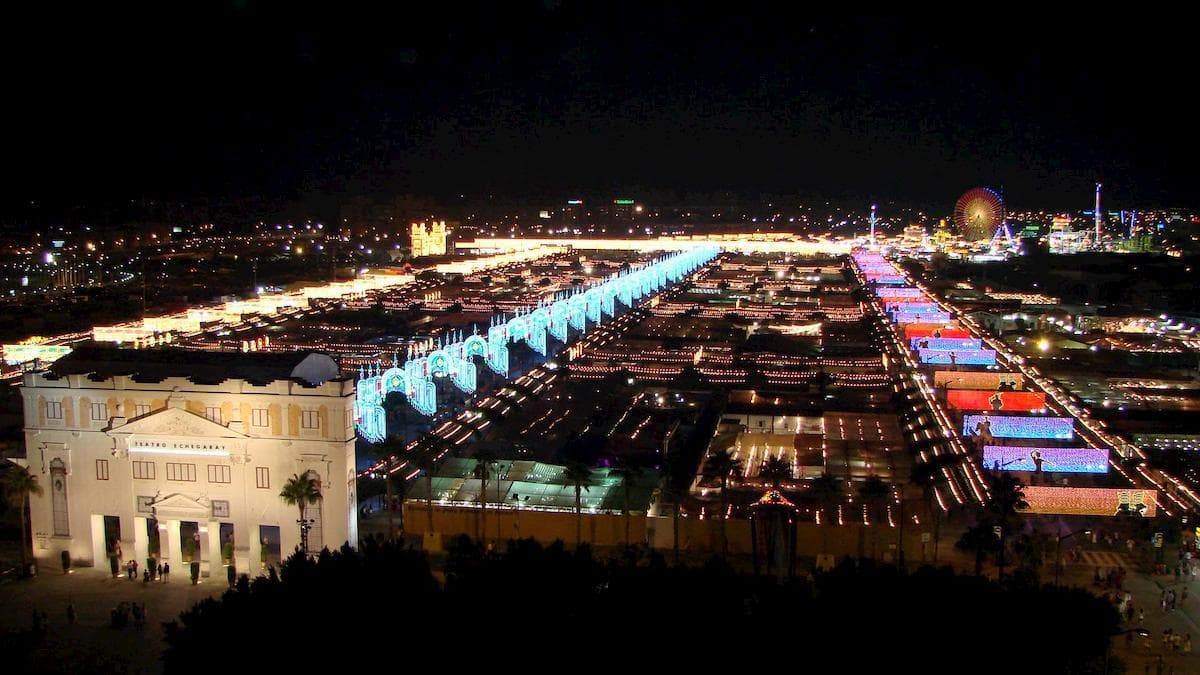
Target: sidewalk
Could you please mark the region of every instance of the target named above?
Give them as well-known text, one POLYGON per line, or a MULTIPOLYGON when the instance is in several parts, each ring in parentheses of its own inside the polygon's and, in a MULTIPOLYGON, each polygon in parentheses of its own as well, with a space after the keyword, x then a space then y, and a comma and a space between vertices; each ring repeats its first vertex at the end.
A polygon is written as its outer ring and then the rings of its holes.
MULTIPOLYGON (((1135 612, 1133 622, 1122 622, 1121 630, 1144 628, 1151 632, 1149 639, 1134 635, 1131 644, 1125 634, 1113 637, 1113 651, 1127 664, 1129 675, 1157 674, 1156 665, 1159 655, 1163 657, 1163 673, 1200 673, 1200 598, 1195 598, 1195 593, 1200 592, 1200 581, 1175 583, 1173 576, 1151 576, 1129 568, 1123 588, 1131 594, 1135 612), (1194 649, 1190 655, 1164 648, 1162 638, 1167 628, 1181 635, 1191 634, 1194 649), (1161 592, 1174 589, 1178 597, 1175 611, 1162 611, 1161 606, 1161 592), (1182 588, 1189 585, 1189 598, 1185 601, 1180 600, 1182 588), (1145 612, 1145 622, 1138 622, 1137 613, 1139 609, 1145 612)), ((1096 566, 1086 564, 1064 565, 1062 583, 1101 592, 1092 585, 1092 576, 1096 566)))

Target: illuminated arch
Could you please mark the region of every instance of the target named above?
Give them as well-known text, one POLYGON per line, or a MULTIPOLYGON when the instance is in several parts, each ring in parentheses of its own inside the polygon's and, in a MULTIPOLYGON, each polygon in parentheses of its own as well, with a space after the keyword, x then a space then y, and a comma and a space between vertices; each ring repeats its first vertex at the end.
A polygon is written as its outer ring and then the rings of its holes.
POLYGON ((407 386, 408 375, 398 367, 394 367, 387 370, 381 377, 381 393, 384 398, 390 393, 394 391, 398 391, 407 394, 407 386))
POLYGON ((511 343, 520 340, 526 340, 528 333, 528 321, 523 317, 515 317, 507 323, 508 339, 511 343))
POLYGON ((450 371, 450 359, 448 354, 443 350, 439 349, 431 353, 427 358, 428 375, 432 376, 439 373, 447 375, 450 371))
POLYGON ((465 340, 463 347, 464 356, 468 358, 478 356, 486 358, 488 351, 487 341, 482 337, 478 335, 472 335, 465 340))

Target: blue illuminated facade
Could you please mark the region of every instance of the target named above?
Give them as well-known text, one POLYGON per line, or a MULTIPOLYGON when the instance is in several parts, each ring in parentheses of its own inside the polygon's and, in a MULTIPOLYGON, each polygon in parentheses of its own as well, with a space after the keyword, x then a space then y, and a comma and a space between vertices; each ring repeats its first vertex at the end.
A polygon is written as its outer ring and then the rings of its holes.
POLYGON ((1074 436, 1073 429, 1073 419, 1069 417, 1053 417, 1031 416, 1027 417, 980 415, 965 415, 963 419, 963 436, 979 436, 986 427, 993 437, 1008 438, 1072 440, 1074 436))
POLYGON ((911 348, 938 351, 976 351, 982 349, 982 340, 975 338, 944 338, 922 337, 913 337, 910 341, 911 348))
POLYGON ((970 350, 953 350, 917 349, 921 363, 926 364, 990 365, 995 364, 996 360, 996 351, 988 349, 970 350))

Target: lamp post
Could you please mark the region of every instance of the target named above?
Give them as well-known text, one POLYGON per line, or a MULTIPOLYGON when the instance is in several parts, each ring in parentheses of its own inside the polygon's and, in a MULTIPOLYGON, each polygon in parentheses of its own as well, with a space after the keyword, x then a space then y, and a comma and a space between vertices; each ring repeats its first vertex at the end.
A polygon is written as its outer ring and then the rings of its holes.
POLYGON ((307 556, 309 552, 308 539, 309 531, 315 522, 315 519, 305 519, 301 518, 296 521, 300 525, 301 535, 301 548, 307 556))
POLYGON ((1059 587, 1059 578, 1061 567, 1061 546, 1063 541, 1079 534, 1091 534, 1091 528, 1079 530, 1057 537, 1055 568, 1055 579, 1054 586, 1059 587))

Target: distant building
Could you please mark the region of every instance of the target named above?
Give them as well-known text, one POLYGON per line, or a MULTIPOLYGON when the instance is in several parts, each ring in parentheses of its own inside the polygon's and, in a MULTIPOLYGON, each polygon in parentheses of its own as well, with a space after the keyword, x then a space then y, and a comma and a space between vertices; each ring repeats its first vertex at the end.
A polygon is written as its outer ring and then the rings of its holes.
POLYGON ((411 228, 411 251, 413 257, 434 256, 446 255, 447 249, 447 231, 445 221, 435 221, 430 224, 422 223, 412 223, 411 228))
POLYGON ((263 353, 196 352, 164 349, 125 350, 84 345, 47 368, 25 373, 22 390, 28 468, 38 478, 44 494, 30 498, 34 553, 41 563, 58 567, 63 550, 78 564, 106 566, 112 556, 144 566, 149 556, 168 563, 183 577, 185 554, 201 562, 202 574, 217 575, 228 560, 240 572, 257 573, 263 561, 289 555, 301 542, 297 507, 285 503, 278 495, 289 477, 307 474, 318 481, 322 500, 305 508, 305 520, 310 520, 309 551, 356 543, 354 381, 341 375, 330 356, 313 352, 263 353))

